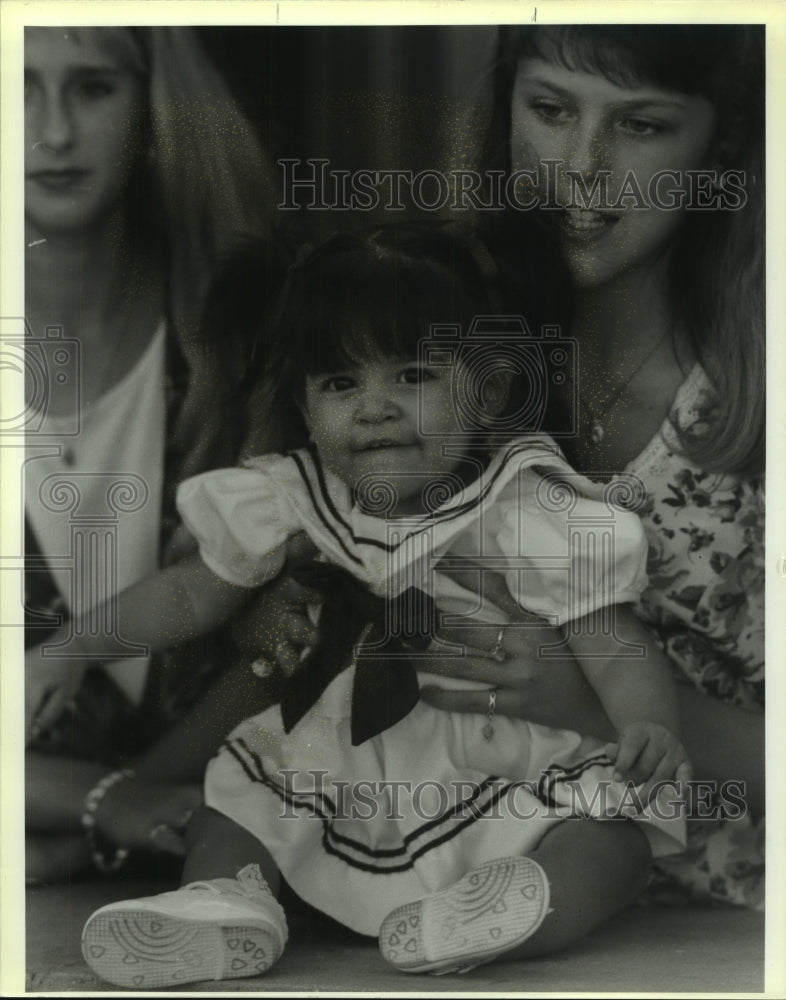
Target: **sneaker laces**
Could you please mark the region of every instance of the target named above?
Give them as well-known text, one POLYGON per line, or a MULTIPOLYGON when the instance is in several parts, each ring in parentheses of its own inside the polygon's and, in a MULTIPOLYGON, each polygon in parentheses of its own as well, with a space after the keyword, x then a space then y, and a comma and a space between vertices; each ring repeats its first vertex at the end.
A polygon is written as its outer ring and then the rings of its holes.
POLYGON ((269 885, 256 864, 249 864, 239 871, 236 878, 225 877, 208 880, 191 882, 181 888, 189 890, 206 890, 218 896, 228 892, 235 895, 244 895, 250 898, 260 894, 275 900, 269 885))
POLYGON ((228 894, 244 897, 264 908, 269 918, 274 921, 283 937, 284 943, 288 940, 288 926, 284 909, 277 900, 257 864, 249 864, 239 871, 236 878, 220 878, 208 881, 198 881, 190 883, 181 888, 194 891, 206 890, 218 896, 228 894))

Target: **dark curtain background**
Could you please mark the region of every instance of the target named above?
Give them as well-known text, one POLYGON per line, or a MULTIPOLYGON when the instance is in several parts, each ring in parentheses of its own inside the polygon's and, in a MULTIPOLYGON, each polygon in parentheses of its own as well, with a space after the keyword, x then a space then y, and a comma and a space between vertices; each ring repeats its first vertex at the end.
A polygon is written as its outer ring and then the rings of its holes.
MULTIPOLYGON (((200 27, 202 39, 264 141, 273 162, 280 158, 328 158, 332 169, 350 170, 371 169, 445 170, 474 164, 486 113, 489 76, 493 56, 495 28, 482 26, 384 27, 200 27)), ((298 212, 287 222, 314 234, 343 225, 365 225, 377 220, 375 213, 298 212)), ((281 184, 284 172, 275 166, 277 184, 281 184)))

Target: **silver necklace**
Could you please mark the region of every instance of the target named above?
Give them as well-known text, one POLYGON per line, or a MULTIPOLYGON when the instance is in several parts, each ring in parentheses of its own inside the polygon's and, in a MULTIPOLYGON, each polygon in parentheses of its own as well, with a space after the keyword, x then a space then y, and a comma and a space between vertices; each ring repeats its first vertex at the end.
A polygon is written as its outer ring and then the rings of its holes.
POLYGON ((602 421, 617 402, 624 391, 652 358, 668 336, 668 332, 661 336, 630 373, 620 384, 598 412, 595 412, 587 402, 585 397, 579 390, 579 400, 591 418, 589 437, 593 445, 599 445, 605 437, 606 430, 602 421))

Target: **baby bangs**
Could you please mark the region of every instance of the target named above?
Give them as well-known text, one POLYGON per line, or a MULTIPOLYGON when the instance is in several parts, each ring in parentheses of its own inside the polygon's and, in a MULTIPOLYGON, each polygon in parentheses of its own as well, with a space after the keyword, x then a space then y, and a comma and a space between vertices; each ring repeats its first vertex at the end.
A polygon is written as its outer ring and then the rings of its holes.
POLYGON ((453 324, 466 331, 474 316, 491 312, 492 300, 483 264, 474 248, 444 226, 388 225, 365 235, 344 234, 332 237, 295 264, 289 276, 277 322, 271 375, 290 384, 295 399, 302 398, 305 376, 350 368, 370 358, 395 357, 405 360, 417 358, 420 344, 430 336, 433 324, 453 324))

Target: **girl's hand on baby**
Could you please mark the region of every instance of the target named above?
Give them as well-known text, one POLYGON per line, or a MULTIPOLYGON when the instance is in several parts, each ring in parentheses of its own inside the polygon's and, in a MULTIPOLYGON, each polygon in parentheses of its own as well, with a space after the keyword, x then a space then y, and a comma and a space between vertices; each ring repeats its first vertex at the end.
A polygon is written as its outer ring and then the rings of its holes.
MULTIPOLYGON (((427 656, 413 660, 419 671, 479 682, 496 688, 496 714, 559 728, 571 728, 606 740, 616 733, 599 700, 568 649, 564 656, 542 655, 543 651, 565 643, 562 632, 523 611, 513 600, 502 575, 476 570, 445 570, 446 574, 466 589, 477 592, 480 585, 482 599, 508 616, 509 625, 456 626, 438 629, 435 638, 464 649, 464 655, 447 655, 437 642, 432 644, 427 656)), ((426 685, 421 687, 421 699, 442 710, 485 715, 488 707, 488 691, 452 690, 426 685)))
POLYGON ((499 629, 441 630, 440 634, 464 645, 467 651, 465 656, 438 655, 434 646, 424 658, 418 657, 413 661, 419 672, 469 680, 487 685, 487 689, 467 690, 444 688, 429 684, 426 678, 421 678, 420 699, 436 708, 447 711, 484 715, 489 707, 488 686, 496 690, 496 711, 498 715, 558 728, 571 728, 602 739, 612 738, 615 731, 596 695, 572 657, 538 660, 537 651, 542 641, 553 642, 553 628, 537 629, 507 627, 503 641, 504 662, 489 654, 499 629), (485 639, 486 649, 478 648, 485 639))
POLYGON ((182 856, 186 854, 184 834, 187 824, 195 809, 202 804, 203 798, 201 787, 197 785, 178 785, 149 782, 131 778, 119 783, 108 790, 96 813, 96 822, 99 829, 110 841, 120 847, 170 853, 182 856))
POLYGON ((25 745, 27 746, 56 721, 62 712, 75 696, 87 668, 87 661, 62 656, 44 657, 43 646, 37 646, 28 650, 25 655, 25 745))
POLYGON ((676 736, 665 726, 651 722, 643 721, 629 725, 622 730, 616 743, 608 743, 604 750, 615 762, 614 780, 631 782, 635 786, 643 808, 657 790, 658 782, 673 781, 682 784, 690 780, 692 776, 691 766, 684 748, 676 736))

